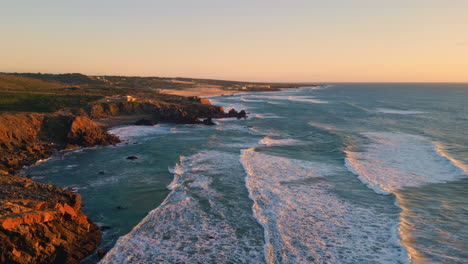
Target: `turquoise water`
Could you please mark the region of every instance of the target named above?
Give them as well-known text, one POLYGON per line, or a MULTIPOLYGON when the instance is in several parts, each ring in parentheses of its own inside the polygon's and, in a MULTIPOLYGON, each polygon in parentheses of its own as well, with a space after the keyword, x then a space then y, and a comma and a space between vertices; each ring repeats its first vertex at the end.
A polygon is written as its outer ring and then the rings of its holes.
MULTIPOLYGON (((321 88, 290 89, 279 92, 252 93, 210 98, 212 102, 227 108, 246 109, 250 114, 247 120, 223 119, 215 127, 164 124, 153 127, 122 127, 112 130, 127 141, 119 146, 79 150, 40 163, 29 169, 35 180, 65 187, 74 186, 83 197, 85 213, 98 224, 113 227, 103 233, 103 248, 111 250, 100 263, 410 263, 468 263, 468 152, 467 121, 468 84, 336 84, 321 88), (126 160, 131 154, 140 158, 134 161, 126 160)), ((88 258, 85 263, 97 262, 96 258, 88 258)))

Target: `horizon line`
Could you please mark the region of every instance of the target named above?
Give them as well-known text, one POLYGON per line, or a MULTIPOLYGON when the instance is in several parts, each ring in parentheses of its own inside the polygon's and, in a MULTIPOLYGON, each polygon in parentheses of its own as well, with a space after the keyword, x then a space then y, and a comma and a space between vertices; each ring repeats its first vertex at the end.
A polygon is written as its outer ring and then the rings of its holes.
POLYGON ((354 84, 364 83, 393 84, 468 84, 468 81, 461 81, 463 82, 455 81, 255 81, 245 80, 223 79, 218 79, 210 77, 195 77, 173 76, 142 75, 132 75, 110 74, 88 74, 80 72, 63 72, 59 73, 41 72, 5 72, 1 71, 0 74, 49 74, 53 75, 68 74, 81 74, 87 76, 98 76, 121 77, 129 77, 152 78, 163 78, 167 79, 174 78, 172 79, 181 78, 189 79, 208 80, 226 81, 233 82, 240 82, 259 83, 298 84, 347 84, 345 83, 354 84))

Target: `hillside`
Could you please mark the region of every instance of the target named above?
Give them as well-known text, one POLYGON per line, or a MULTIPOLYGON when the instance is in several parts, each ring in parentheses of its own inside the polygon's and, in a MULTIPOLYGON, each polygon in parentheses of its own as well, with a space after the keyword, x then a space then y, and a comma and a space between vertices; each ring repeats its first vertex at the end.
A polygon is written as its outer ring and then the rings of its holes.
POLYGON ((67 85, 63 83, 55 81, 44 81, 36 78, 32 78, 14 75, 8 74, 0 74, 0 91, 28 92, 49 91, 58 89, 62 89, 67 85))

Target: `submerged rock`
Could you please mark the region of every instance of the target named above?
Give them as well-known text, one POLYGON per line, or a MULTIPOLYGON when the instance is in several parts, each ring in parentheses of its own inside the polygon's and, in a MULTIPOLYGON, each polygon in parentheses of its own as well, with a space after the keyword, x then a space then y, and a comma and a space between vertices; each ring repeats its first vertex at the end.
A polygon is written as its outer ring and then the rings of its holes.
POLYGON ((105 231, 113 228, 110 226, 100 226, 100 228, 98 228, 102 231, 105 231))
POLYGON ((98 249, 97 252, 97 254, 99 258, 103 258, 107 252, 102 249, 98 249))
POLYGON ((129 156, 125 159, 132 160, 136 160, 139 158, 136 156, 129 156))
POLYGON ((212 120, 212 118, 206 118, 208 119, 204 119, 203 122, 204 125, 216 125, 212 120))

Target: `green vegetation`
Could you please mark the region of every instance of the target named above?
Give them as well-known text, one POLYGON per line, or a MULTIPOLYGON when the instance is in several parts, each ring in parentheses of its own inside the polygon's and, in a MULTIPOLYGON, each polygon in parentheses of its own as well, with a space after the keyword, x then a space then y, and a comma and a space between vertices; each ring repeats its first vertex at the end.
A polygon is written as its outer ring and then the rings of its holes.
POLYGON ((60 82, 66 84, 70 84, 74 85, 81 84, 103 84, 103 82, 98 80, 92 79, 85 75, 77 73, 57 74, 30 73, 11 73, 11 75, 14 75, 24 77, 33 78, 45 81, 53 81, 60 82))
POLYGON ((66 107, 82 107, 91 102, 107 96, 128 95, 136 95, 149 99, 177 103, 181 102, 190 103, 190 99, 159 93, 159 89, 176 90, 181 90, 189 88, 208 87, 231 91, 275 91, 279 88, 298 87, 298 84, 275 83, 257 83, 204 79, 185 78, 114 76, 88 76, 76 73, 66 74, 17 73, 8 74, 0 73, 0 112, 54 112, 66 107))
POLYGON ((84 106, 90 102, 101 99, 102 96, 73 95, 36 94, 26 93, 14 93, 2 92, 0 95, 0 112, 54 112, 66 107, 80 107, 84 106))
POLYGON ((57 82, 48 82, 37 79, 25 77, 17 76, 6 74, 0 74, 0 90, 5 91, 30 91, 47 90, 49 91, 62 88, 67 85, 57 82))

